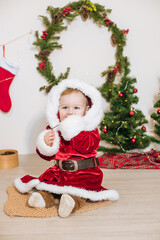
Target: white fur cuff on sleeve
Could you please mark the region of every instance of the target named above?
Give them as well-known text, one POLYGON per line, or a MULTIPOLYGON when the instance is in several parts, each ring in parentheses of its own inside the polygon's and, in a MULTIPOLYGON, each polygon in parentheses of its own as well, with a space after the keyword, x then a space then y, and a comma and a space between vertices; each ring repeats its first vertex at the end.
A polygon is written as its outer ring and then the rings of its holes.
POLYGON ((72 139, 73 137, 77 136, 80 132, 84 130, 85 125, 84 120, 84 118, 79 115, 73 115, 69 116, 60 123, 59 130, 61 133, 64 139, 68 141, 72 139))
POLYGON ((47 132, 51 130, 43 130, 45 131, 41 132, 39 136, 38 135, 37 143, 36 145, 40 153, 46 156, 52 156, 56 154, 58 152, 60 143, 60 139, 58 133, 59 132, 55 132, 55 138, 52 146, 50 146, 46 145, 45 140, 44 142, 44 137, 47 132))

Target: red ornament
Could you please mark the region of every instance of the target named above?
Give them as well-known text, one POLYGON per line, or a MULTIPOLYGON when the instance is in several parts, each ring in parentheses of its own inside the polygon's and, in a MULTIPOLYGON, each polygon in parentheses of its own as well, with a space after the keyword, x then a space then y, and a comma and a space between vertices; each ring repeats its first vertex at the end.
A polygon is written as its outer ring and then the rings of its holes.
POLYGON ((135 93, 139 92, 137 91, 139 90, 135 88, 133 91, 135 93))
POLYGON ((136 113, 134 111, 130 111, 129 114, 131 116, 132 116, 136 113))
POLYGON ((146 129, 145 125, 144 127, 143 125, 141 129, 145 131, 146 129))
POLYGON ((107 133, 107 129, 105 128, 103 128, 103 132, 106 133, 107 133))
POLYGON ((136 141, 136 138, 132 138, 131 141, 133 143, 137 142, 136 141))
POLYGON ((157 113, 160 114, 160 109, 159 110, 158 108, 157 113))
POLYGON ((119 97, 123 97, 123 93, 120 92, 119 95, 119 97))

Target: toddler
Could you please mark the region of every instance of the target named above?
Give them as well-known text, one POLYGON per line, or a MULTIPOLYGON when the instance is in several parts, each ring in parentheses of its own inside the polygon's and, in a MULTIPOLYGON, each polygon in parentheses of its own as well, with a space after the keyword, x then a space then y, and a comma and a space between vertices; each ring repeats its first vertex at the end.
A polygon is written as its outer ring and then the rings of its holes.
POLYGON ((52 207, 57 201, 59 199, 58 213, 60 217, 66 217, 83 206, 86 200, 93 201, 98 201, 107 200, 114 201, 118 199, 118 193, 114 190, 108 190, 101 186, 103 174, 99 167, 99 162, 96 156, 99 145, 100 139, 98 130, 98 126, 103 117, 102 96, 96 88, 85 83, 69 79, 71 80, 64 80, 52 88, 48 96, 46 114, 49 125, 47 127, 39 136, 37 142, 37 152, 41 158, 49 161, 54 160, 54 166, 48 169, 38 178, 27 175, 21 178, 17 178, 15 181, 15 185, 18 190, 23 193, 29 192, 34 189, 38 190, 32 193, 27 203, 32 207, 52 207))

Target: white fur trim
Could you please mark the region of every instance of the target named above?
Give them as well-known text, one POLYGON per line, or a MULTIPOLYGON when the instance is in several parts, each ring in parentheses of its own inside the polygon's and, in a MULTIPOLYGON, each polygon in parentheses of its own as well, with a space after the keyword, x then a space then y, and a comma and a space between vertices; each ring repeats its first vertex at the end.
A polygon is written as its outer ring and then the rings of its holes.
POLYGON ((99 192, 93 191, 91 191, 74 187, 70 186, 63 186, 63 187, 55 185, 49 184, 48 184, 41 182, 36 187, 37 190, 43 190, 54 193, 59 194, 68 194, 78 196, 84 198, 89 199, 93 201, 100 201, 104 200, 115 201, 119 199, 119 195, 117 191, 115 190, 104 190, 99 192))
POLYGON ((39 136, 38 135, 37 143, 36 145, 40 153, 46 156, 52 156, 56 154, 58 152, 60 143, 60 139, 57 131, 55 131, 55 138, 52 146, 50 146, 46 145, 45 140, 44 142, 44 137, 47 132, 52 131, 50 130, 43 130, 45 131, 41 132, 39 136))
POLYGON ((61 122, 58 129, 59 129, 64 139, 68 141, 72 139, 74 137, 78 135, 85 127, 84 118, 79 115, 70 115, 61 122))
POLYGON ((15 65, 7 60, 8 59, 2 58, 0 61, 0 67, 4 68, 5 69, 15 75, 16 75, 17 71, 18 71, 18 66, 15 65))
POLYGON ((18 191, 22 193, 27 193, 31 191, 35 186, 39 184, 40 181, 38 179, 34 179, 30 181, 27 183, 23 183, 21 179, 22 178, 16 178, 14 182, 14 184, 18 191))
POLYGON ((68 88, 77 89, 84 93, 85 95, 91 99, 92 103, 92 104, 91 108, 87 111, 85 116, 83 117, 82 118, 85 124, 84 128, 83 130, 87 131, 91 131, 97 128, 103 117, 103 108, 102 97, 100 93, 95 87, 88 84, 82 81, 75 80, 71 79, 67 79, 69 80, 64 80, 57 85, 52 88, 48 95, 47 105, 46 112, 47 119, 49 123, 50 126, 53 127, 58 124, 59 124, 59 120, 57 115, 58 111, 60 97, 63 91, 67 89, 68 88))

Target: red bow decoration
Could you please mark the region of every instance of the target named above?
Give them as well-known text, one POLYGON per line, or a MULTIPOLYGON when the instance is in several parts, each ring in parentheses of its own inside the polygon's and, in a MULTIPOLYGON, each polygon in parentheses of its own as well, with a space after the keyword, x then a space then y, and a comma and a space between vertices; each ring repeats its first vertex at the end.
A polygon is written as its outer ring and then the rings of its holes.
POLYGON ((119 70, 119 63, 116 68, 114 68, 113 72, 114 74, 118 72, 119 70))
POLYGON ((128 28, 127 30, 123 30, 123 34, 122 32, 123 36, 124 34, 128 34, 129 30, 128 28))

